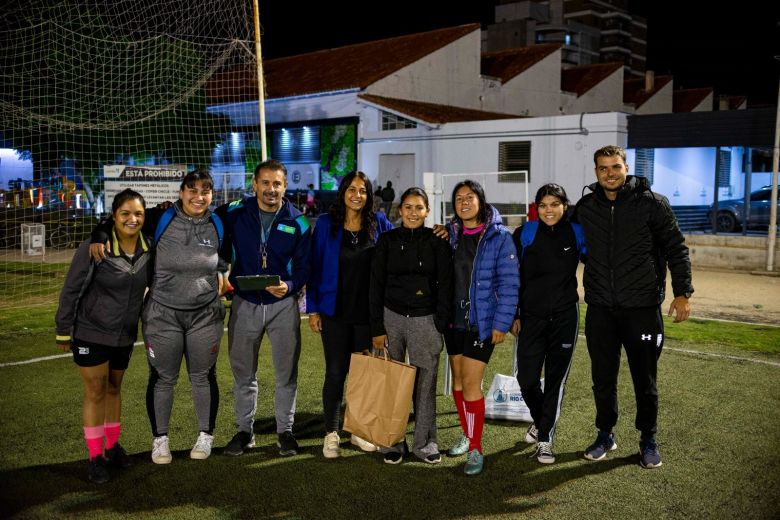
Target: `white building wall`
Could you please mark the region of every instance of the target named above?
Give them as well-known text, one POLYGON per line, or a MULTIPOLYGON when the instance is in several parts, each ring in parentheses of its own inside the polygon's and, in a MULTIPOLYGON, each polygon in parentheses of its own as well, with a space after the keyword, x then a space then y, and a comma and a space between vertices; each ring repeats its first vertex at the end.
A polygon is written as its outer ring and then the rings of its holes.
POLYGON ((366 93, 381 96, 478 109, 482 83, 480 75, 480 31, 477 29, 471 33, 378 81, 367 88, 366 93))
POLYGON ((564 98, 564 113, 569 114, 577 114, 585 112, 597 112, 612 111, 616 112, 625 111, 625 106, 622 101, 623 81, 623 69, 621 68, 606 78, 580 97, 573 96, 564 98))
POLYGON ((639 115, 662 113, 672 113, 673 109, 673 86, 674 80, 670 81, 640 107, 636 109, 635 113, 639 115))
POLYGON ((559 115, 561 106, 561 50, 552 53, 503 85, 501 89, 498 105, 493 111, 526 116, 550 116, 559 115))
MULTIPOLYGON (((580 127, 580 115, 445 124, 438 128, 419 127, 413 130, 385 131, 371 130, 363 126, 359 146, 359 165, 370 177, 375 178, 379 155, 387 153, 415 154, 415 183, 421 186, 423 172, 430 171, 444 173, 495 172, 498 168, 499 143, 505 141, 531 141, 531 176, 530 191, 532 195, 541 184, 554 181, 564 186, 572 202, 579 199, 583 186, 595 181, 592 154, 599 148, 608 144, 626 145, 626 114, 617 113, 585 114, 580 127)), ((511 183, 497 183, 486 187, 489 199, 498 202, 516 202, 520 187, 511 183)))
POLYGON ((691 112, 708 111, 712 111, 714 104, 714 95, 712 92, 706 96, 698 105, 691 110, 691 112))

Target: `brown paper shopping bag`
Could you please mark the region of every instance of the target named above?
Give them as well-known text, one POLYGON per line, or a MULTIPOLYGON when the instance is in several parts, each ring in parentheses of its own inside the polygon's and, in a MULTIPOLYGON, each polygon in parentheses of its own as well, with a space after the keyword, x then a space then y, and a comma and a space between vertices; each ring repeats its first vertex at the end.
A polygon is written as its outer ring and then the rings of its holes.
POLYGON ((412 403, 412 396, 416 372, 416 367, 399 362, 387 359, 385 350, 385 357, 353 353, 351 357, 346 396, 347 404, 343 429, 382 447, 391 447, 404 439, 412 403))

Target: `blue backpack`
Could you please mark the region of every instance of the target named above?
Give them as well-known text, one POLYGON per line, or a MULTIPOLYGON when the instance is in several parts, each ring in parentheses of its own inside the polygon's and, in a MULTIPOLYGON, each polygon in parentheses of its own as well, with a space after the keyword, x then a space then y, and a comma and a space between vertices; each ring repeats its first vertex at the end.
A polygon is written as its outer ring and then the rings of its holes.
MULTIPOLYGON (((528 247, 533 244, 539 225, 539 220, 527 222, 522 228, 520 236, 520 241, 522 248, 519 260, 520 264, 522 261, 522 256, 527 248, 528 247)), ((575 234, 576 246, 580 257, 586 252, 584 234, 580 225, 576 223, 570 223, 575 234)))
MULTIPOLYGON (((155 230, 154 239, 154 243, 156 244, 176 214, 176 211, 174 207, 170 207, 163 212, 155 230)), ((224 226, 217 214, 212 212, 210 216, 212 224, 214 225, 218 235, 219 246, 221 247, 224 235, 224 226)))

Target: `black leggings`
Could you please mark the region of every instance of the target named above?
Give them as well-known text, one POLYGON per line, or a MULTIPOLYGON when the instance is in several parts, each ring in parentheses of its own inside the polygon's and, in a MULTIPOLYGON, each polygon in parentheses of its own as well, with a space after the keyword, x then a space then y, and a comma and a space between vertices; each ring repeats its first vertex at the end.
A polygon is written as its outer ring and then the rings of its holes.
POLYGON ((369 324, 349 324, 343 323, 339 320, 321 314, 322 328, 321 333, 326 365, 325 376, 322 393, 326 433, 334 432, 339 430, 340 412, 344 391, 344 385, 349 369, 350 358, 352 353, 371 349, 372 341, 369 324))

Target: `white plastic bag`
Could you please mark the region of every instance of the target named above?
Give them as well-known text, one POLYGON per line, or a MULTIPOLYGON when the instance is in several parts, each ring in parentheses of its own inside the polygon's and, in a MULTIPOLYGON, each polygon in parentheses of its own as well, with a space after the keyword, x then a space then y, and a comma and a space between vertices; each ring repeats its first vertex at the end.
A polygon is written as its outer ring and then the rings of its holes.
MULTIPOLYGON (((500 374, 496 374, 492 382, 489 390, 485 397, 485 416, 489 419, 498 419, 516 421, 531 423, 533 422, 530 412, 523 398, 520 387, 515 377, 500 374)), ((542 379, 542 388, 544 384, 544 380, 542 379)))

